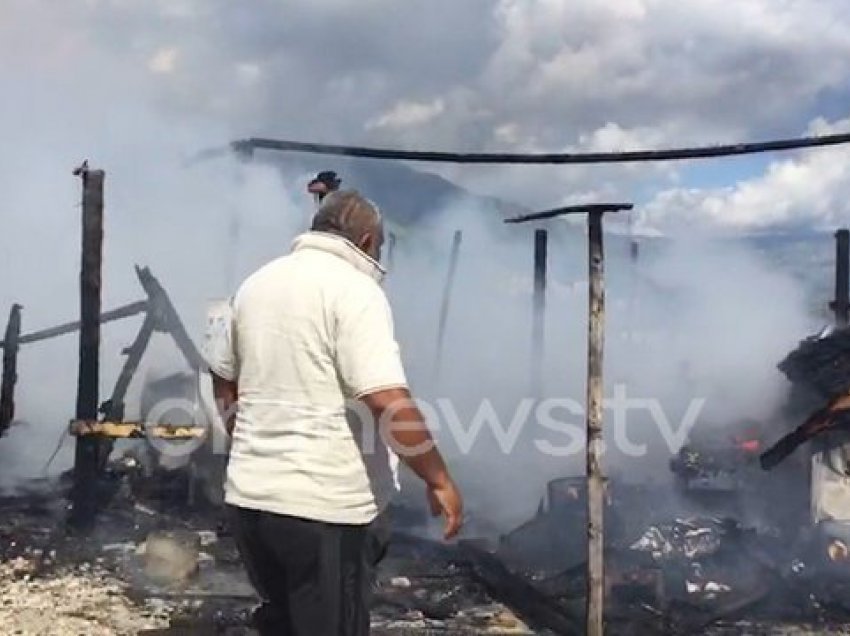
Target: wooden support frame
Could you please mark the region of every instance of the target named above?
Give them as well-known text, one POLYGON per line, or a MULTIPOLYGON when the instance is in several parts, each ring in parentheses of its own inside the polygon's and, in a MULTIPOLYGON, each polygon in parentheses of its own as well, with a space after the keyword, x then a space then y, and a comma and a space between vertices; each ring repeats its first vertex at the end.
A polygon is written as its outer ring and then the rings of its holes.
POLYGON ((603 387, 604 321, 605 317, 603 219, 605 213, 632 209, 633 205, 629 203, 604 203, 565 207, 508 219, 505 223, 519 223, 551 219, 566 214, 587 214, 588 234, 588 355, 587 364, 586 447, 587 513, 587 529, 586 616, 585 635, 590 636, 602 636, 604 632, 605 578, 604 565, 604 532, 605 480, 601 459, 604 450, 603 431, 603 387))
POLYGON ((167 333, 172 337, 191 370, 197 371, 204 365, 203 359, 190 337, 165 290, 148 268, 137 267, 136 272, 140 282, 148 296, 146 317, 134 341, 124 352, 127 357, 117 380, 110 398, 101 407, 101 411, 107 420, 119 421, 124 419, 125 405, 124 401, 131 382, 140 364, 151 338, 155 332, 167 333))

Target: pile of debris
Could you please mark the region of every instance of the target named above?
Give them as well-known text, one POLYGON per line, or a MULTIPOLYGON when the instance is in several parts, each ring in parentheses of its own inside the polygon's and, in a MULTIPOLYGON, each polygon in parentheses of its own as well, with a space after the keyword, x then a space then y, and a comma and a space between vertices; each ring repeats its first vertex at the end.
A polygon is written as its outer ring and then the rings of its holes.
POLYGON ((22 556, 0 566, 0 633, 55 636, 87 634, 93 636, 135 635, 143 631, 168 627, 169 618, 162 608, 152 605, 139 607, 128 598, 125 585, 100 566, 92 567, 84 563, 75 568, 63 568, 53 572, 49 576, 37 575, 41 554, 35 553, 30 561, 22 556))
POLYGON ((779 364, 779 368, 791 382, 804 387, 820 396, 823 400, 850 392, 850 328, 838 329, 828 328, 817 334, 806 339, 779 364))

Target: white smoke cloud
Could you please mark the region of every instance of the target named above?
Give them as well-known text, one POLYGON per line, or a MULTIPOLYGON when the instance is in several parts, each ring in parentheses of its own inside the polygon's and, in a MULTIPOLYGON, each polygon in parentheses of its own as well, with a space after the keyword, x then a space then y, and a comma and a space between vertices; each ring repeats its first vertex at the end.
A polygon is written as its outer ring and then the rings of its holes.
MULTIPOLYGON (((746 2, 637 0, 627 2, 475 0, 231 2, 227 0, 7 0, 0 9, 0 82, 6 89, 0 105, 0 176, 3 267, 0 310, 21 301, 26 331, 76 317, 80 187, 69 171, 83 159, 107 171, 104 307, 138 299, 132 264, 149 264, 170 292, 189 327, 198 334, 206 300, 228 294, 246 273, 284 250, 311 210, 300 181, 283 182, 273 168, 224 159, 190 167, 183 161, 200 149, 256 133, 311 140, 470 150, 623 149, 765 136, 778 128, 800 128, 823 94, 840 94, 850 70, 850 36, 840 0, 813 3, 752 0, 746 2)), ((741 250, 701 244, 659 255, 633 283, 628 260, 612 255, 608 366, 611 380, 622 379, 664 401, 674 413, 689 389, 681 383, 682 364, 720 407, 713 417, 765 416, 782 393, 773 363, 809 326, 797 288, 741 250), (628 344, 634 315, 643 316, 640 328, 662 335, 649 350, 628 344), (777 318, 767 327, 752 289, 770 289, 777 318), (638 315, 627 305, 636 288, 643 299, 638 315)), ((451 208, 430 228, 400 243, 390 289, 411 376, 425 395, 445 393, 467 411, 485 396, 507 411, 527 391, 529 374, 531 234, 523 230, 493 230, 474 216, 451 208), (466 230, 440 385, 431 384, 436 321, 451 231, 466 230)), ((677 172, 667 167, 517 168, 440 168, 478 192, 503 195, 531 206, 632 196, 663 189, 648 207, 647 223, 665 228, 666 210, 687 208, 711 226, 734 210, 741 229, 813 219, 837 222, 847 196, 840 152, 833 149, 781 160, 762 177, 725 191, 704 193, 677 187, 677 172)), ((72 413, 76 372, 74 337, 22 351, 17 412, 29 424, 0 441, 0 470, 40 467, 72 413)), ((584 237, 563 228, 553 248, 546 377, 549 392, 582 398, 584 379, 584 237)), ((500 523, 515 520, 533 509, 543 482, 574 467, 569 461, 542 462, 528 453, 506 462, 487 445, 455 461, 478 505, 495 515, 503 501, 498 483, 511 482, 517 489, 500 523)), ((128 324, 104 330, 102 394, 106 396, 136 325, 128 324)), ((173 359, 160 352, 155 361, 166 367, 173 359)))

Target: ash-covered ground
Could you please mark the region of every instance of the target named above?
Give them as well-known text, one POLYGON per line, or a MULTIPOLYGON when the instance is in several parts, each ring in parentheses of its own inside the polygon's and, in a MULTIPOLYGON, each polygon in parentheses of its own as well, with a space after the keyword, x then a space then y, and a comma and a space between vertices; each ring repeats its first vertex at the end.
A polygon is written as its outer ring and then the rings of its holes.
MULTIPOLYGON (((249 617, 257 601, 241 567, 234 543, 215 508, 193 509, 177 502, 143 501, 127 493, 112 493, 109 505, 100 512, 94 530, 80 535, 66 525, 67 506, 60 484, 41 482, 0 501, 0 633, 45 636, 119 634, 252 634, 249 617)), ((373 615, 374 634, 478 633, 534 634, 509 608, 495 600, 448 548, 421 539, 399 537, 382 565, 373 615)))
MULTIPOLYGON (((98 634, 253 634, 249 620, 256 601, 219 510, 210 506, 188 506, 171 478, 166 492, 133 490, 120 480, 104 486, 104 506, 92 531, 80 534, 67 527, 66 483, 42 480, 0 500, 0 633, 29 635, 98 634)), ((623 500, 662 501, 664 493, 613 487, 608 509, 608 634, 850 634, 850 588, 841 576, 823 572, 800 542, 793 543, 774 528, 746 528, 734 520, 695 515, 653 523, 651 509, 640 522, 623 524, 623 500)), ((580 479, 555 483, 552 492, 565 494, 516 530, 499 537, 482 537, 448 545, 425 538, 417 511, 395 509, 396 530, 390 553, 381 566, 373 611, 373 634, 580 634, 584 591, 580 479)))

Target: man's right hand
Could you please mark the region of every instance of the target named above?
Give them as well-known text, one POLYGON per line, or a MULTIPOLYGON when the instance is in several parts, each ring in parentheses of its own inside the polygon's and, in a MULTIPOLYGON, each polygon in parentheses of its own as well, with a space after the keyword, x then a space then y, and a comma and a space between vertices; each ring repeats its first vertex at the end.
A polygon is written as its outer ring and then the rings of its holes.
POLYGON ((435 486, 428 486, 427 495, 432 515, 436 517, 441 515, 445 518, 444 539, 449 540, 456 536, 462 527, 463 521, 463 504, 461 495, 453 481, 449 479, 445 483, 435 486))
POLYGON ((462 525, 463 506, 461 496, 449 473, 444 461, 436 446, 423 417, 407 388, 400 387, 373 392, 360 397, 361 401, 369 408, 374 419, 380 425, 382 436, 399 458, 428 486, 428 498, 432 514, 445 516, 445 539, 455 537, 462 525))

